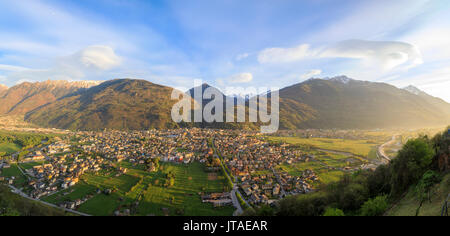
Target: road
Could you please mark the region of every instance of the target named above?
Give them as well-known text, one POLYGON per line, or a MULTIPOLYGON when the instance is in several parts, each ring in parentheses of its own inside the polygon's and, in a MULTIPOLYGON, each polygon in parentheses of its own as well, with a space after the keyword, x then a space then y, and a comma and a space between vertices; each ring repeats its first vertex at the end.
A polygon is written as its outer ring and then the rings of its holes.
POLYGON ((79 215, 84 216, 91 216, 91 215, 80 212, 73 210, 65 208, 60 207, 56 205, 37 199, 31 197, 24 193, 20 190, 11 185, 8 186, 13 190, 13 192, 27 199, 34 201, 36 201, 48 206, 60 209, 61 210, 79 215))
POLYGON ((231 192, 231 196, 233 204, 236 209, 236 210, 233 214, 233 216, 237 216, 242 214, 243 212, 243 210, 236 195, 236 190, 234 186, 233 189, 231 192))
MULTIPOLYGON (((241 196, 243 196, 241 192, 239 191, 238 186, 236 183, 236 179, 233 180, 230 176, 230 179, 232 179, 232 185, 233 185, 232 189, 230 193, 231 193, 232 202, 236 210, 233 214, 233 216, 237 216, 243 213, 243 210, 241 205, 238 199, 237 198, 236 193, 239 194, 244 201, 247 205, 247 206, 251 207, 249 203, 241 196)), ((219 157, 222 157, 218 155, 218 152, 215 146, 214 139, 211 140, 212 147, 214 151, 214 157, 216 157, 220 160, 221 164, 221 165, 225 166, 225 163, 222 162, 222 158, 219 157)))
POLYGON ((377 153, 377 156, 383 158, 388 162, 392 161, 391 160, 391 159, 385 152, 384 148, 387 146, 394 144, 396 141, 396 139, 397 135, 393 135, 391 140, 379 146, 377 153))

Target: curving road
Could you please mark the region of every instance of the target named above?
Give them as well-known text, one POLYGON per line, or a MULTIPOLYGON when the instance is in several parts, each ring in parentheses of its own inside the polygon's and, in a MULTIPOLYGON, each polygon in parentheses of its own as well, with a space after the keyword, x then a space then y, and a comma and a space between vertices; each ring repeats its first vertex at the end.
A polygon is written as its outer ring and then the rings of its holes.
POLYGON ((383 158, 388 162, 392 161, 391 160, 391 159, 385 152, 385 147, 394 144, 396 141, 396 137, 399 135, 393 135, 391 140, 379 146, 377 153, 377 156, 383 158))

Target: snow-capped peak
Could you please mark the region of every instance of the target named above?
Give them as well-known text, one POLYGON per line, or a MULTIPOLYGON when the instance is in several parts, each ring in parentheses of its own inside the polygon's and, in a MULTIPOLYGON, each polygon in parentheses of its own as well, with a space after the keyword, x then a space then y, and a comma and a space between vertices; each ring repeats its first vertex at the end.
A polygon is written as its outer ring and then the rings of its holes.
POLYGON ((416 87, 412 85, 410 85, 404 88, 403 89, 413 94, 418 95, 423 94, 423 91, 422 91, 416 87))
POLYGON ((346 76, 335 76, 337 77, 327 78, 327 80, 336 82, 340 82, 346 84, 353 80, 354 79, 349 78, 346 76))

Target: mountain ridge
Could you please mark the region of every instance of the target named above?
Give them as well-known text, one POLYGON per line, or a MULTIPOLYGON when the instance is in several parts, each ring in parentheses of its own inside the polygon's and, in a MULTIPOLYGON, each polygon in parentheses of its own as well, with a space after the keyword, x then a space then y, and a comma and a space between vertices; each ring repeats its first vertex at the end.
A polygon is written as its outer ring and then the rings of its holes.
POLYGON ((57 100, 58 99, 72 93, 79 92, 79 91, 93 86, 95 83, 83 81, 76 81, 72 82, 63 80, 48 80, 41 82, 25 82, 14 86, 0 92, 0 110, 0 115, 22 115, 39 107, 57 100))
MULTIPOLYGON (((355 80, 344 76, 321 79, 312 79, 280 89, 280 129, 325 128, 356 129, 390 128, 447 125, 450 121, 450 104, 429 95, 416 95, 406 90, 384 83, 355 80)), ((71 129, 98 129, 102 128, 125 129, 166 128, 184 126, 191 126, 217 128, 254 128, 255 124, 243 123, 200 123, 176 124, 170 119, 171 107, 175 102, 170 100, 170 94, 173 88, 155 84, 144 80, 121 79, 107 81, 99 85, 60 98, 56 101, 39 107, 27 113, 26 120, 41 126, 71 129), (125 110, 130 114, 136 114, 135 118, 121 111, 125 110), (144 112, 146 106, 151 107, 151 111, 144 112), (120 124, 124 120, 132 125, 120 124), (110 103, 116 101, 115 105, 110 103)), ((212 99, 203 99, 203 107, 212 99)), ((202 89, 212 86, 203 83, 202 89)), ((192 92, 193 88, 185 93, 192 92)), ((215 88, 225 97, 222 92, 215 88)), ((246 108, 248 113, 248 102, 246 108)))

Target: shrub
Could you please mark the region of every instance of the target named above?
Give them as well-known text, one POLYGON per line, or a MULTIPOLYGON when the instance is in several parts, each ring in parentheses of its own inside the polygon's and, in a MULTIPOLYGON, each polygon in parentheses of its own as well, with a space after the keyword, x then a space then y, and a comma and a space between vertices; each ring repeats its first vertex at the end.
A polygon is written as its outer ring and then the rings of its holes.
POLYGON ((388 207, 387 196, 383 195, 385 196, 378 196, 374 199, 370 199, 363 204, 361 208, 361 215, 364 216, 379 216, 383 214, 387 209, 388 207))
POLYGON ((324 213, 323 216, 345 216, 344 212, 340 209, 336 208, 327 208, 324 213))

